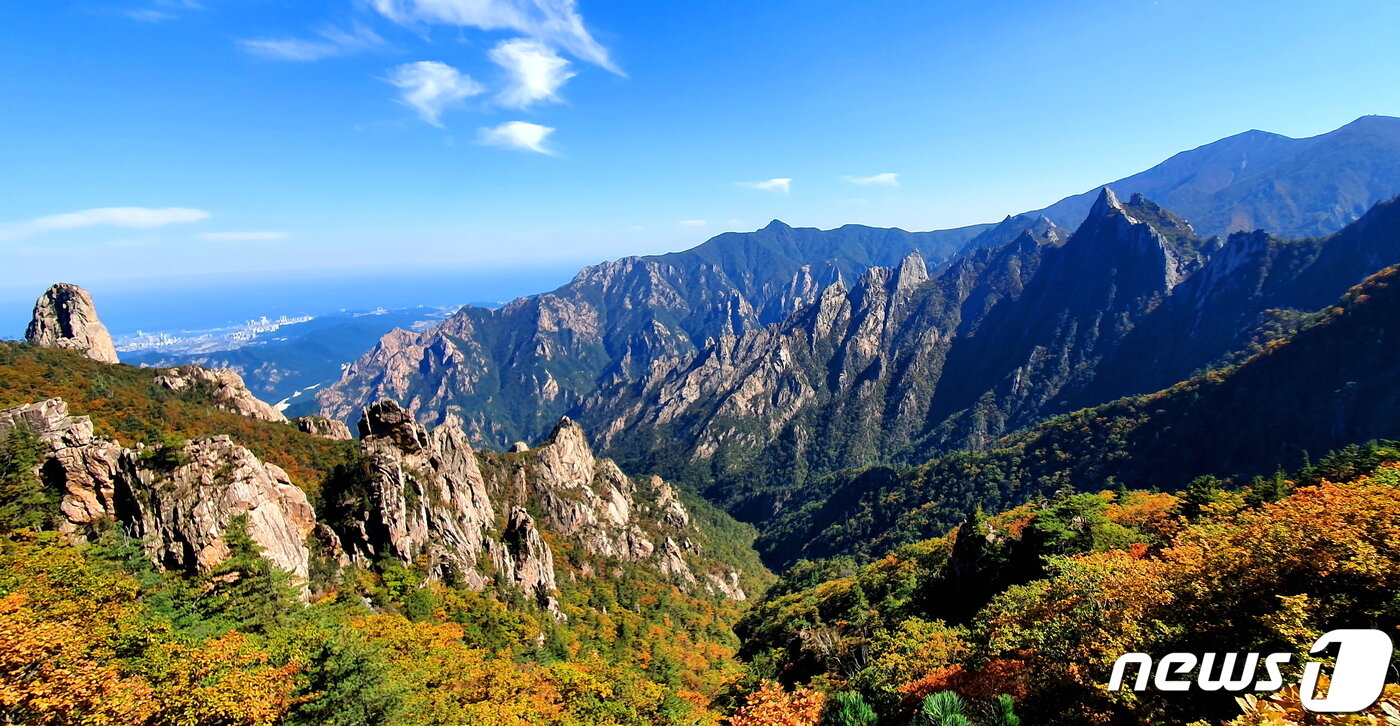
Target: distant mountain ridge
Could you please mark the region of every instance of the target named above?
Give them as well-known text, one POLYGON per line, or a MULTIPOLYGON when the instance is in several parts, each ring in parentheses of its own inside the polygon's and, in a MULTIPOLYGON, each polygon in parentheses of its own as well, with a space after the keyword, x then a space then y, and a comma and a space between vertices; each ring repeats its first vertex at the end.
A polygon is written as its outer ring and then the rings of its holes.
MULTIPOLYGON (((864 339, 880 349, 853 348, 826 373, 843 382, 908 380, 904 389, 866 393, 860 408, 820 421, 821 427, 848 426, 864 432, 834 445, 846 455, 783 464, 827 469, 850 465, 857 456, 990 443, 1001 434, 1072 405, 1097 404, 1103 361, 1139 344, 1133 330, 1175 295, 1226 243, 1215 231, 1278 223, 1284 235, 1334 231, 1359 217, 1374 196, 1400 194, 1400 119, 1367 117, 1328 134, 1301 140, 1251 131, 1176 156, 1122 183, 1130 217, 1147 227, 1124 227, 1125 245, 1107 231, 1102 252, 1068 252, 1069 228, 1081 228, 1095 200, 1082 195, 999 223, 923 234, 855 226, 826 231, 793 228, 776 221, 757 232, 724 234, 683 253, 617 260, 584 269, 572 282, 550 293, 521 298, 495 311, 466 307, 443 323, 420 333, 395 331, 346 369, 339 381, 316 396, 323 413, 343 420, 378 398, 393 397, 430 425, 460 415, 475 445, 497 447, 540 437, 561 414, 581 419, 610 454, 642 467, 669 458, 689 440, 631 427, 648 416, 646 397, 667 389, 664 380, 726 350, 726 340, 757 342, 770 328, 820 323, 822 301, 845 306, 884 332, 864 339), (914 252, 936 292, 919 292, 896 326, 883 306, 900 293, 893 270, 914 252), (931 430, 912 424, 921 409, 942 423, 931 430), (1056 259, 1054 279, 1036 273, 1048 259, 1056 259), (914 363, 909 346, 927 348, 930 357, 914 363), (879 280, 866 277, 877 267, 892 270, 879 280), (1099 283, 1104 269, 1112 271, 1107 288, 1099 283), (997 339, 1022 330, 1020 342, 997 339), (955 351, 946 345, 954 338, 966 339, 955 351), (1037 304, 1014 302, 1028 294, 1037 304)), ((1156 361, 1156 374, 1119 382, 1116 393, 1136 392, 1147 381, 1190 372, 1249 343, 1261 312, 1249 299, 1207 345, 1191 347, 1172 361, 1156 361)), ((688 413, 676 413, 675 424, 698 430, 700 411, 724 408, 715 390, 683 387, 688 413)), ((781 433, 736 413, 733 426, 755 440, 781 433)), ((1332 277, 1332 296, 1384 263, 1379 256, 1373 266, 1332 277)), ((708 464, 716 472, 739 466, 720 455, 708 464)), ((682 399, 673 397, 657 404, 676 409, 682 399)), ((758 392, 758 377, 744 384, 758 392)))
MULTIPOLYGON (((1277 236, 1295 238, 1329 234, 1357 219, 1375 204, 1400 192, 1400 118, 1367 115, 1336 130, 1316 136, 1298 139, 1258 130, 1248 131, 1178 154, 1148 170, 1107 184, 1123 193, 1140 193, 1190 220, 1203 237, 1264 228, 1277 236)), ((1062 226, 1077 226, 1092 205, 1096 189, 1067 198, 1028 215, 1042 215, 1062 226)))
POLYGON ((1197 475, 1229 475, 1243 485, 1251 477, 1296 468, 1308 458, 1375 438, 1394 438, 1400 431, 1400 369, 1393 356, 1400 320, 1400 264, 1380 270, 1327 306, 1296 334, 1268 345, 1238 366, 1211 372, 1154 393, 1125 398, 1060 416, 1006 439, 987 451, 952 453, 901 471, 884 467, 841 473, 806 491, 783 516, 765 526, 758 547, 772 567, 799 559, 858 554, 878 555, 893 546, 946 532, 980 504, 990 510, 1016 506, 1071 484, 1082 492, 1125 487, 1180 491, 1197 475))
POLYGON ((875 266, 892 265, 916 249, 937 262, 948 259, 987 226, 923 233, 850 225, 829 231, 791 227, 776 220, 757 232, 722 234, 691 250, 649 257, 630 257, 585 268, 568 284, 552 292, 518 299, 498 309, 466 307, 444 322, 418 334, 396 330, 349 367, 339 382, 316 397, 326 415, 347 420, 363 405, 386 396, 401 401, 426 422, 439 423, 452 413, 460 416, 477 444, 503 446, 520 439, 534 440, 602 384, 635 380, 660 362, 688 357, 713 338, 774 323, 811 302, 819 290, 839 279, 852 278, 875 266))
POLYGON ((1186 221, 1137 194, 1124 203, 1105 188, 1084 223, 1066 240, 1024 234, 1013 243, 964 255, 931 277, 913 255, 896 269, 872 268, 850 288, 838 283, 825 288, 816 304, 765 330, 722 338, 691 360, 626 387, 604 388, 580 412, 611 456, 631 466, 706 487, 706 495, 750 521, 764 521, 801 503, 801 488, 834 470, 886 463, 917 463, 942 453, 995 446, 1000 438, 1059 413, 1169 386, 1271 337, 1267 325, 1278 315, 1299 322, 1378 268, 1400 262, 1400 202, 1385 202, 1346 229, 1328 238, 1285 241, 1258 232, 1203 240, 1186 221))

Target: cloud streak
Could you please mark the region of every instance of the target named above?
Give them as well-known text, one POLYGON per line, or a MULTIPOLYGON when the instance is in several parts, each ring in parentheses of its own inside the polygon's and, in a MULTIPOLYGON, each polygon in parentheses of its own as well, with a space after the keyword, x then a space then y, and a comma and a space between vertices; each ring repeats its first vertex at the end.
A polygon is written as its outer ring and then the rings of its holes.
POLYGON ((850 183, 865 186, 874 186, 899 187, 898 173, 882 173, 870 176, 844 176, 843 179, 850 183))
POLYGON ((387 81, 400 89, 400 100, 415 110, 422 119, 431 125, 442 128, 440 117, 447 108, 461 103, 466 99, 484 92, 486 88, 475 81, 471 77, 444 63, 433 61, 422 61, 400 65, 391 71, 387 81))
POLYGON ((785 194, 790 193, 792 178, 776 178, 763 181, 741 182, 737 184, 742 187, 764 191, 770 191, 785 194))
POLYGON ((238 44, 247 52, 267 59, 300 62, 309 62, 331 57, 343 56, 384 46, 386 42, 370 29, 359 24, 348 30, 334 27, 324 28, 317 32, 318 39, 284 38, 262 38, 241 40, 238 44))
POLYGON ((510 121, 498 126, 480 129, 478 133, 478 142, 484 145, 520 150, 552 155, 553 151, 545 145, 547 139, 555 130, 554 128, 521 121, 510 121))
POLYGON ((677 223, 678 226, 690 228, 700 228, 708 226, 708 220, 692 219, 690 220, 683 220, 677 223))
POLYGON ((499 102, 506 107, 523 109, 542 101, 559 102, 558 90, 576 74, 569 70, 569 62, 541 42, 524 39, 515 39, 500 42, 489 52, 490 60, 505 69, 510 78, 510 84, 499 96, 499 102))
POLYGON ((421 23, 472 27, 488 31, 508 30, 523 34, 554 47, 561 48, 575 57, 620 74, 620 70, 611 59, 608 50, 596 41, 587 29, 574 0, 371 0, 372 6, 385 17, 400 24, 421 23))
POLYGON ((46 233, 92 227, 106 226, 131 229, 145 229, 161 227, 173 224, 197 222, 209 218, 210 214, 202 210, 176 207, 154 209, 139 207, 113 207, 109 208, 99 208, 37 218, 29 221, 0 227, 0 240, 15 240, 46 233))
POLYGON ((215 242, 254 242, 277 241, 286 239, 290 236, 286 232, 268 231, 251 231, 247 232, 215 232, 198 234, 198 239, 215 242))

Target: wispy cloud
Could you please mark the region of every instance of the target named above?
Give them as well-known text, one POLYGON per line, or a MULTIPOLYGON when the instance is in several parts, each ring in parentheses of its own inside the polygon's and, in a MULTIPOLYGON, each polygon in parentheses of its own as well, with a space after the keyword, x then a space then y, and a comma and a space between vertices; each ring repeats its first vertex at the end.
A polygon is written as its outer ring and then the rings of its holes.
POLYGON ((547 139, 555 130, 554 128, 521 121, 511 121, 495 127, 479 129, 478 142, 487 145, 535 152, 545 154, 554 154, 545 144, 547 139))
POLYGON ((261 38, 240 40, 239 44, 247 52, 269 59, 304 62, 345 55, 385 46, 385 41, 371 29, 358 24, 349 29, 329 27, 318 30, 316 39, 290 38, 261 38))
POLYGON ((882 173, 870 176, 844 176, 843 179, 850 183, 866 186, 874 186, 899 187, 898 173, 882 173))
POLYGON ((489 31, 510 30, 532 37, 553 47, 561 48, 575 57, 597 65, 617 73, 621 73, 610 57, 608 50, 596 41, 586 28, 582 17, 577 10, 575 0, 370 0, 373 7, 387 18, 402 24, 420 23, 465 26, 489 31))
POLYGON ((424 61, 399 65, 391 73, 387 81, 401 90, 401 102, 415 109, 424 121, 441 128, 440 117, 444 110, 486 90, 483 86, 451 66, 435 61, 424 61))
POLYGON ((150 7, 129 9, 120 12, 126 17, 139 22, 152 23, 160 23, 177 18, 176 11, 185 10, 202 10, 202 5, 196 0, 153 0, 150 7))
POLYGON ((742 182, 737 183, 740 186, 757 190, 779 192, 785 194, 790 193, 792 178, 775 178, 764 181, 742 182))
POLYGON ((173 19, 177 17, 171 13, 148 8, 143 8, 139 9, 132 9, 124 11, 123 14, 130 19, 140 22, 151 23, 158 23, 173 19))
POLYGON ((160 227, 172 224, 196 222, 207 218, 211 215, 203 210, 174 207, 157 209, 137 207, 113 207, 92 209, 37 218, 26 222, 0 226, 0 240, 16 240, 44 233, 90 227, 105 226, 134 229, 142 229, 160 227))
POLYGON ((201 240, 217 242, 254 242, 277 241, 287 239, 289 235, 285 232, 271 231, 252 231, 248 232, 218 232, 202 233, 197 236, 201 240))
POLYGON ((525 108, 541 101, 559 102, 558 89, 576 74, 569 70, 569 62, 543 43, 525 39, 514 39, 500 42, 489 53, 491 60, 505 69, 510 77, 510 85, 498 96, 502 105, 513 108, 525 108))
POLYGON ((683 220, 677 223, 680 227, 699 228, 708 226, 708 220, 692 219, 690 220, 683 220))

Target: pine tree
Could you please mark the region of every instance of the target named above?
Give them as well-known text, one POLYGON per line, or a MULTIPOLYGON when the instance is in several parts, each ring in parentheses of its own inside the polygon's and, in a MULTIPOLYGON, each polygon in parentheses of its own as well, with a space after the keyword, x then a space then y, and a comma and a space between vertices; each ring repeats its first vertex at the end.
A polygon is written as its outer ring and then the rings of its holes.
POLYGON ((1196 478, 1189 483, 1183 495, 1179 511, 1182 515, 1191 520, 1199 518, 1209 505, 1217 501, 1221 493, 1221 483, 1219 479, 1213 476, 1207 475, 1196 478))
POLYGON ((919 712, 914 723, 918 726, 973 726, 966 713, 965 701, 954 691, 940 691, 926 697, 923 701, 919 712))
POLYGON ((21 424, 12 428, 0 438, 0 533, 24 528, 43 529, 51 527, 56 517, 59 498, 56 493, 45 487, 35 472, 41 461, 39 438, 28 427, 21 424))
POLYGON ((400 693, 391 685, 388 662, 374 646, 347 630, 343 630, 326 639, 311 657, 298 695, 303 699, 290 711, 288 723, 292 726, 377 726, 393 722, 400 706, 400 693))
POLYGON ((990 722, 991 726, 1021 726, 1021 719, 1015 712, 1015 700, 1009 695, 1001 694, 992 703, 990 722))
POLYGON ((860 693, 852 691, 835 693, 830 699, 821 726, 874 726, 878 721, 878 717, 875 711, 864 699, 860 693))
POLYGON ((262 556, 263 548, 250 536, 247 514, 239 514, 228 521, 224 537, 229 553, 227 558, 206 576, 210 587, 202 602, 207 617, 219 620, 236 629, 246 632, 265 632, 285 623, 291 614, 300 610, 299 594, 293 585, 291 575, 275 566, 262 556))

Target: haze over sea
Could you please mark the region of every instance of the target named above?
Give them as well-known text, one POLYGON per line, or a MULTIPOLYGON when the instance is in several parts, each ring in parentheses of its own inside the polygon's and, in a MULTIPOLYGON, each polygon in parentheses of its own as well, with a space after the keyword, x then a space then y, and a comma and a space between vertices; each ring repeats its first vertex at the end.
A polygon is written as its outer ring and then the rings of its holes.
MULTIPOLYGON (((107 280, 61 280, 86 286, 99 303, 103 322, 118 337, 138 331, 166 332, 215 328, 265 316, 323 315, 343 310, 356 311, 417 306, 452 306, 493 303, 553 289, 573 278, 583 264, 571 262, 505 269, 497 268, 369 271, 323 275, 311 273, 265 273, 254 275, 194 275, 178 278, 107 280)), ((31 286, 0 286, 0 338, 22 339, 33 303, 49 285, 60 280, 36 280, 31 286)))

